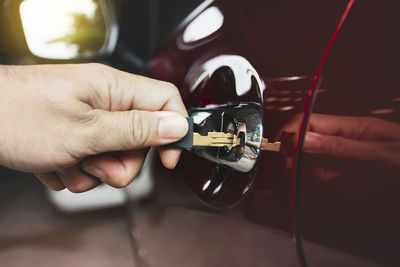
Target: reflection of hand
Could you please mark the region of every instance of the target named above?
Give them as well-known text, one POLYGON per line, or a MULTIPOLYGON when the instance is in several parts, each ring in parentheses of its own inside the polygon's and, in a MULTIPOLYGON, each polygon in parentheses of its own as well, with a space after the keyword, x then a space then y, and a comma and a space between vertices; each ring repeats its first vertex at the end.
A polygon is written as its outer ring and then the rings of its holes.
MULTIPOLYGON (((358 117, 340 116, 317 114, 311 114, 304 143, 303 151, 312 154, 322 155, 351 160, 375 163, 396 167, 400 167, 400 125, 396 123, 369 117, 358 117)), ((302 118, 298 116, 284 127, 283 131, 297 131, 302 118)))
MULTIPOLYGON (((247 128, 245 123, 241 122, 238 127, 236 135, 239 136, 239 133, 242 132, 245 134, 245 144, 247 140, 247 128)), ((236 152, 241 155, 242 153, 243 155, 244 150, 244 146, 237 146, 236 148, 236 152)))
MULTIPOLYGON (((101 181, 116 187, 126 186, 139 171, 143 163, 146 152, 145 147, 162 145, 176 141, 185 135, 187 130, 187 123, 184 118, 187 114, 178 90, 171 84, 129 74, 98 64, 80 64, 78 65, 0 66, 0 84, 2 95, 0 102, 1 115, 0 120, 0 164, 18 170, 35 172, 41 181, 51 188, 59 190, 65 187, 74 192, 82 192, 94 187, 101 181)), ((166 167, 173 168, 179 159, 180 151, 171 149, 161 151, 161 159, 166 167)))

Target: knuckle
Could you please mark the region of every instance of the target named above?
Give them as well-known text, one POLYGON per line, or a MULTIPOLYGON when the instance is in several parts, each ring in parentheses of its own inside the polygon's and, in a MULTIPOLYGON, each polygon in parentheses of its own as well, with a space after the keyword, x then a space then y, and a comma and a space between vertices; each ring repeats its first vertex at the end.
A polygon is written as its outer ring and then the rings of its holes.
POLYGON ((70 192, 75 193, 80 193, 84 192, 84 191, 77 187, 72 186, 68 186, 67 188, 70 192))
POLYGON ((367 134, 370 122, 370 118, 354 117, 355 118, 354 123, 355 123, 355 127, 353 127, 353 132, 352 137, 353 135, 355 139, 362 139, 366 132, 367 134))
POLYGON ((60 191, 66 188, 63 184, 48 183, 44 183, 42 182, 45 186, 54 191, 60 191))
POLYGON ((366 125, 373 124, 379 122, 379 119, 378 119, 374 117, 361 117, 362 120, 364 124, 368 124, 366 125))
POLYGON ((127 131, 129 134, 128 140, 132 140, 132 145, 134 146, 141 147, 149 141, 149 138, 151 138, 150 134, 149 127, 147 127, 145 120, 142 115, 142 113, 133 111, 129 113, 130 119, 126 120, 131 123, 126 127, 130 130, 127 131))
POLYGON ((100 63, 85 63, 87 64, 83 64, 90 68, 100 70, 104 70, 109 67, 105 65, 100 63))
POLYGON ((117 74, 118 72, 113 68, 109 66, 99 63, 86 63, 88 64, 84 64, 87 68, 87 73, 92 74, 94 79, 96 82, 95 84, 99 86, 100 85, 105 85, 99 87, 104 88, 110 91, 111 91, 112 88, 116 88, 117 82, 118 81, 117 74))
POLYGON ((99 63, 84 63, 86 64, 81 64, 80 67, 79 71, 83 73, 90 74, 97 74, 97 76, 100 72, 102 75, 105 71, 106 73, 107 66, 103 64, 99 63))
POLYGON ((161 82, 163 83, 163 87, 165 87, 168 92, 171 96, 179 96, 180 94, 178 88, 173 84, 169 82, 161 82))
POLYGON ((87 153, 83 154, 79 153, 82 151, 87 151, 91 154, 98 151, 96 149, 98 146, 98 140, 101 140, 102 136, 109 133, 104 133, 104 127, 102 127, 102 121, 99 113, 95 112, 87 112, 81 114, 75 118, 76 125, 70 132, 70 136, 69 140, 71 140, 72 144, 68 144, 66 147, 74 158, 80 158, 88 155, 87 153))
POLYGON ((347 142, 343 139, 345 138, 337 138, 336 142, 333 142, 333 145, 331 146, 332 154, 334 155, 343 157, 348 155, 349 148, 347 142))
POLYGON ((66 188, 64 185, 50 185, 48 186, 51 190, 56 191, 60 191, 66 188))
POLYGON ((81 193, 89 190, 94 186, 84 179, 72 179, 72 180, 71 184, 67 186, 68 190, 73 193, 81 193))
POLYGON ((108 66, 105 66, 102 73, 107 85, 107 86, 109 97, 111 97, 114 89, 118 88, 120 79, 119 74, 120 72, 108 66))
POLYGON ((44 185, 50 189, 54 191, 60 191, 66 188, 64 184, 60 181, 60 182, 54 180, 54 178, 50 177, 48 177, 46 173, 34 173, 34 174, 42 183, 44 185), (51 182, 48 181, 50 180, 51 182))
POLYGON ((116 177, 113 179, 110 180, 113 181, 109 184, 112 186, 116 188, 123 188, 129 185, 133 179, 133 177, 131 177, 128 175, 122 175, 124 176, 116 177))

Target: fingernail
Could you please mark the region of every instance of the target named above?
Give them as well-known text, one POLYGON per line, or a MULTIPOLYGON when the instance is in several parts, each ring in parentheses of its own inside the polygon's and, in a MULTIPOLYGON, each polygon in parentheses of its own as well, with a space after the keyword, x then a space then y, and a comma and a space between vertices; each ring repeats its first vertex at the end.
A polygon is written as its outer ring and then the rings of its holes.
POLYGON ((311 151, 317 151, 321 148, 322 144, 322 141, 319 134, 313 133, 307 133, 305 137, 303 148, 304 150, 311 151))
POLYGON ((158 126, 158 135, 160 138, 167 139, 179 139, 185 136, 188 130, 188 123, 187 121, 184 117, 180 116, 169 116, 161 119, 160 120, 158 126))
POLYGON ((105 180, 107 178, 105 173, 101 170, 93 165, 88 165, 90 166, 82 167, 82 168, 84 171, 91 175, 100 179, 101 180, 105 180))

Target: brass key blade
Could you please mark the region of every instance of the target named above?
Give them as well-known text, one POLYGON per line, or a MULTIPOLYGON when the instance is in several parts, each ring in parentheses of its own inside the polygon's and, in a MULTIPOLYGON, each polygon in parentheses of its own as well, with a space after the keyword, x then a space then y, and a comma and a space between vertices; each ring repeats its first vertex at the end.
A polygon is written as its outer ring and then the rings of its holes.
POLYGON ((232 146, 236 146, 240 144, 240 140, 238 139, 236 135, 230 133, 214 132, 209 132, 207 136, 203 136, 197 133, 193 133, 193 146, 204 146, 215 147, 232 146))
POLYGON ((281 148, 281 142, 278 142, 270 143, 268 139, 267 138, 263 138, 262 141, 262 149, 263 151, 267 151, 280 152, 281 148))

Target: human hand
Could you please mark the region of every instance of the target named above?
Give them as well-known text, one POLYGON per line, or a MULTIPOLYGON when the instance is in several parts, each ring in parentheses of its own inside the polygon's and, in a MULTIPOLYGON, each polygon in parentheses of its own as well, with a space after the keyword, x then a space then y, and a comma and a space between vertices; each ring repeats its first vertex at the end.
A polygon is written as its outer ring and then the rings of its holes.
MULTIPOLYGON (((311 114, 309 121, 303 147, 303 152, 311 154, 320 155, 348 160, 378 164, 398 168, 400 167, 400 125, 396 123, 371 117, 340 116, 319 114, 311 114)), ((300 126, 302 116, 296 116, 293 120, 284 126, 281 131, 286 131, 297 132, 300 126)))
MULTIPOLYGON (((187 114, 178 90, 171 84, 130 74, 99 64, 79 64, 71 65, 5 66, 0 66, 0 88, 2 95, 0 99, 0 146, 0 165, 22 171, 33 172, 46 185, 55 190, 60 190, 66 187, 73 192, 83 192, 95 187, 100 181, 115 187, 123 187, 130 183, 140 170, 147 152, 146 147, 163 145, 177 141, 186 134, 188 127, 186 119, 187 114)), ((176 149, 160 150, 160 157, 165 167, 174 168, 178 161, 181 151, 176 149)))

